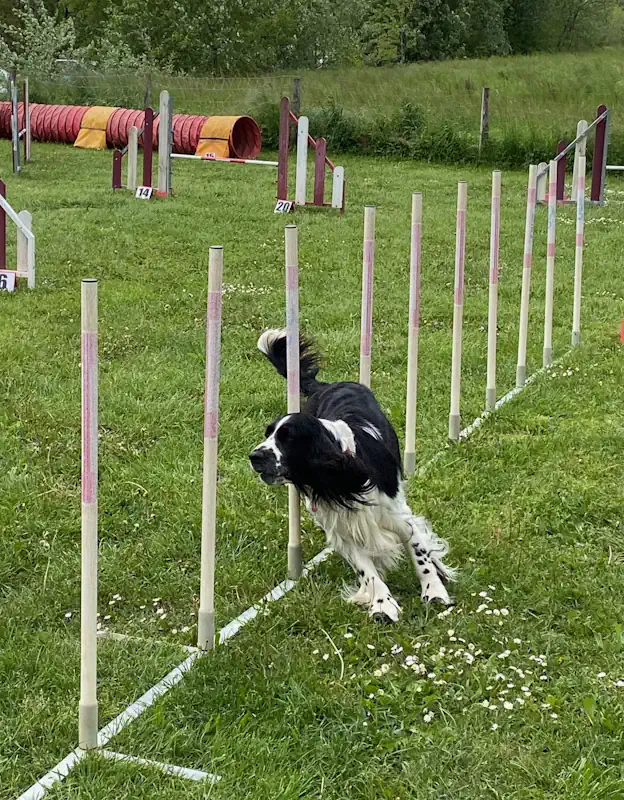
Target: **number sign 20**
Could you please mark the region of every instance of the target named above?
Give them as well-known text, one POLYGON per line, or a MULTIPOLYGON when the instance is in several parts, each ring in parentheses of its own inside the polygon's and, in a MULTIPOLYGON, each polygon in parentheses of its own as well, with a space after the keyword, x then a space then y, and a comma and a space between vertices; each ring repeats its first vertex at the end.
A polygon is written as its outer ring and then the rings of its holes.
POLYGON ((282 200, 278 200, 273 213, 287 213, 291 211, 294 205, 294 201, 282 200))

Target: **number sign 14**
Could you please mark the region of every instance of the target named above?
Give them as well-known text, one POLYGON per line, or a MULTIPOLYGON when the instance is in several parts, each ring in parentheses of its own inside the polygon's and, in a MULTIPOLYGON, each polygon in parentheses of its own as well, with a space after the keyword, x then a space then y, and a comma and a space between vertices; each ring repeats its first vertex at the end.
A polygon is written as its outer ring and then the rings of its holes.
POLYGON ((144 186, 138 186, 136 190, 135 198, 140 199, 149 200, 152 196, 153 191, 152 187, 144 186))

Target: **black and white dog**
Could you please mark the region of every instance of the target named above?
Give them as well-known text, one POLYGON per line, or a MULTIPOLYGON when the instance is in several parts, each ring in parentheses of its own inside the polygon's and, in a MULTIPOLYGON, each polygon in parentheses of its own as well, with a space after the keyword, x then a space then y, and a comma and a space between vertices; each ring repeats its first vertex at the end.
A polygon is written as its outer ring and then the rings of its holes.
MULTIPOLYGON (((265 440, 250 453, 251 465, 265 483, 272 485, 291 483, 299 490, 315 522, 325 531, 328 544, 351 565, 359 577, 360 586, 349 593, 348 600, 368 607, 370 616, 379 615, 395 622, 402 611, 384 581, 385 571, 396 565, 405 549, 411 558, 422 588, 422 599, 427 602, 452 603, 444 584, 454 578, 454 571, 442 563, 442 559, 448 551, 448 544, 435 534, 426 520, 413 514, 406 501, 403 488, 400 449, 396 433, 369 388, 354 382, 323 383, 316 380, 319 358, 309 341, 302 337, 300 345, 300 391, 308 399, 302 412, 283 416, 268 426, 265 440)), ((260 336, 258 347, 284 378, 287 374, 285 330, 267 330, 260 336)))

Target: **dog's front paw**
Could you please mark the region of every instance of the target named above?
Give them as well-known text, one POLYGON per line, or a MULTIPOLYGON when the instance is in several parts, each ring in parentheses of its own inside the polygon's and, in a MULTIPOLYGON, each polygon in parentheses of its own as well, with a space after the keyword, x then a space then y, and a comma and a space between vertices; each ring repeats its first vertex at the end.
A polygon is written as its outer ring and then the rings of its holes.
POLYGON ((397 622, 402 611, 399 605, 390 594, 384 598, 376 598, 371 604, 368 615, 381 621, 397 622))

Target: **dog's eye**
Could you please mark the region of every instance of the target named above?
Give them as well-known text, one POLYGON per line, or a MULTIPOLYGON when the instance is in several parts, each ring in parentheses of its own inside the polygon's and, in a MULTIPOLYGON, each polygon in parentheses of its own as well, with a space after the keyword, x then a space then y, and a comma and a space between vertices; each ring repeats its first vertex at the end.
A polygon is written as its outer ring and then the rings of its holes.
POLYGON ((278 432, 278 437, 280 440, 285 442, 290 440, 292 438, 290 428, 286 427, 281 427, 278 432))

